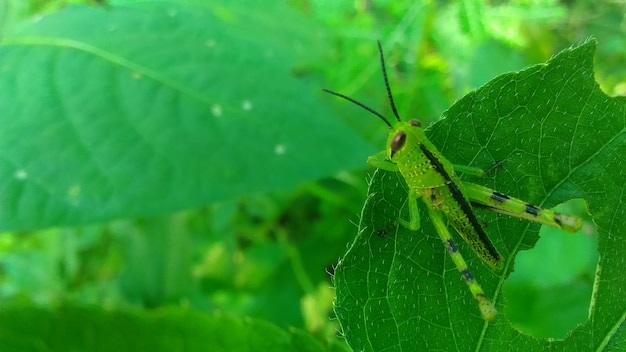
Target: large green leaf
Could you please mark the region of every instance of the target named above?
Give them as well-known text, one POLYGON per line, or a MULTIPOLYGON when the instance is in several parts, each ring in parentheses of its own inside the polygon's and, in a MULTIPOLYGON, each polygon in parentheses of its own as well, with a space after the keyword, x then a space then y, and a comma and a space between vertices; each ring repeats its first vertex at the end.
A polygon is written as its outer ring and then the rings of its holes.
POLYGON ((162 308, 154 311, 142 312, 107 311, 99 308, 67 305, 52 309, 46 309, 29 306, 12 305, 7 307, 0 307, 0 349, 7 352, 100 351, 246 351, 342 351, 342 346, 335 344, 324 346, 310 334, 296 329, 284 330, 268 322, 255 319, 240 319, 222 315, 207 315, 196 311, 178 308, 162 308))
POLYGON ((593 80, 593 58, 596 41, 589 41, 578 47, 564 51, 545 64, 537 65, 516 73, 502 75, 461 99, 444 114, 444 118, 427 131, 429 137, 453 163, 487 168, 497 160, 504 160, 504 167, 485 179, 464 178, 548 208, 571 198, 584 198, 598 228, 600 258, 589 320, 577 328, 563 341, 538 340, 514 330, 503 313, 506 302, 501 291, 504 281, 512 271, 515 252, 532 247, 537 239, 538 225, 484 212, 478 214, 488 223, 487 232, 505 259, 505 268, 500 272, 490 271, 464 243, 458 245, 476 277, 501 313, 493 323, 486 323, 481 319, 475 303, 422 208, 422 228, 415 233, 395 224, 399 214, 406 218, 406 185, 399 175, 378 170, 373 177, 356 239, 335 270, 336 312, 348 342, 355 350, 389 351, 394 350, 416 351, 427 350, 458 351, 625 350, 623 324, 626 306, 622 291, 626 281, 623 271, 626 219, 626 187, 625 176, 626 134, 625 99, 607 97, 593 80))
POLYGON ((71 6, 35 20, 3 36, 0 47, 0 231, 82 224, 120 217, 153 214, 197 206, 250 193, 289 187, 359 165, 371 148, 317 102, 320 88, 305 84, 290 73, 305 64, 308 56, 319 57, 321 45, 316 25, 280 4, 215 2, 197 2, 201 6, 169 2, 154 2, 106 7, 71 6), (351 153, 335 152, 350 149, 351 153))

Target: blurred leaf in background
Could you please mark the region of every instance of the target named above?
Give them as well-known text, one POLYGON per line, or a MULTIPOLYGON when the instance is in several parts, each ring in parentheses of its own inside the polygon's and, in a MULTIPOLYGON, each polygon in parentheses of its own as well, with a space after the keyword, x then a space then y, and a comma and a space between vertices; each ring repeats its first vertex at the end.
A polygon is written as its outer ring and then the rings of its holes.
MULTIPOLYGON (((0 351, 81 350, 205 350, 207 345, 224 350, 347 350, 332 314, 333 291, 330 274, 356 235, 358 217, 367 193, 366 157, 381 148, 387 131, 377 120, 320 92, 321 87, 344 92, 387 114, 387 108, 374 41, 383 42, 401 115, 433 122, 459 98, 502 73, 547 60, 552 55, 593 35, 599 41, 594 68, 597 82, 608 95, 624 93, 626 40, 623 3, 606 1, 515 1, 494 4, 485 2, 343 1, 313 0, 246 2, 190 0, 151 1, 9 0, 0 2, 0 197, 0 279, 0 351)), ((526 282, 522 293, 533 293, 526 282)))
MULTIPOLYGON (((316 27, 304 20, 280 37, 273 37, 282 30, 267 23, 263 16, 239 6, 226 6, 214 2, 205 6, 155 2, 109 8, 69 6, 6 34, 2 48, 2 72, 0 109, 8 115, 0 135, 2 194, 0 201, 0 230, 30 230, 55 225, 77 225, 127 216, 149 215, 200 206, 207 203, 275 189, 287 189, 313 179, 332 175, 345 168, 356 168, 371 150, 362 139, 330 114, 315 98, 316 88, 296 79, 288 72, 306 56, 316 56, 318 52, 302 44, 320 40, 309 34, 316 27), (50 158, 43 153, 45 148, 59 151, 50 158), (335 153, 349 147, 350 153, 335 153)), ((272 9, 291 17, 291 11, 282 5, 272 9)))
MULTIPOLYGON (((95 304, 113 309, 149 308, 183 305, 212 314, 222 311, 234 317, 264 319, 281 328, 306 326, 330 347, 335 343, 336 326, 327 322, 333 297, 327 272, 336 261, 355 228, 349 222, 364 191, 365 179, 340 172, 361 166, 362 161, 373 149, 317 101, 319 85, 300 78, 325 50, 318 25, 281 3, 265 4, 260 12, 248 11, 247 5, 197 1, 193 3, 166 2, 115 4, 104 6, 67 5, 63 3, 4 3, 3 16, 14 16, 5 23, 0 54, 2 104, 0 227, 9 233, 2 234, 2 285, 0 289, 4 304, 23 298, 47 306, 53 316, 67 304, 95 304), (302 19, 278 25, 269 14, 302 19), (128 219, 76 228, 69 227, 125 217, 128 219), (338 175, 314 185, 310 180, 338 175), (170 215, 159 215, 170 211, 195 208, 170 215), (337 148, 352 151, 337 155, 337 148)), ((29 338, 4 324, 3 343, 29 338)), ((33 325, 31 336, 41 328, 33 325)))

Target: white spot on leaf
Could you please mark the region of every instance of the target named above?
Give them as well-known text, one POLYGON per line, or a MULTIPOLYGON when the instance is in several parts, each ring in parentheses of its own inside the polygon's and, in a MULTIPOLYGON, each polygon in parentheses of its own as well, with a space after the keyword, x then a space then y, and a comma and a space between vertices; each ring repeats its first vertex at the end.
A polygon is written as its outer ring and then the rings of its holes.
POLYGON ((211 108, 211 113, 216 117, 218 117, 222 115, 223 114, 223 110, 220 104, 214 104, 211 108))
POLYGON ((280 155, 281 155, 285 154, 286 150, 286 149, 285 145, 281 144, 277 144, 274 148, 274 150, 275 154, 280 155))
POLYGON ((15 179, 20 180, 24 180, 28 178, 28 176, 27 172, 23 169, 19 169, 15 171, 14 175, 15 179))
POLYGON ((250 111, 251 110, 253 106, 251 101, 247 100, 245 100, 242 102, 242 106, 243 110, 248 111, 250 111))

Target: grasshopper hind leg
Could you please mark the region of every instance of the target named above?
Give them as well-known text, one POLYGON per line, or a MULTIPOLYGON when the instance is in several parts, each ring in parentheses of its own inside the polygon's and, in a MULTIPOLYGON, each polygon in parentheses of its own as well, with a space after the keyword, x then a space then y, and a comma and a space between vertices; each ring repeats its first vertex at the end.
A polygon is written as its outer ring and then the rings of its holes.
POLYGON ((497 311, 491 300, 487 297, 479 283, 476 280, 469 269, 467 264, 462 256, 458 251, 456 246, 446 225, 441 212, 438 210, 429 208, 429 214, 439 236, 447 250, 450 256, 471 292, 478 305, 482 318, 487 321, 493 320, 497 315, 497 311))
MULTIPOLYGON (((437 232, 447 251, 471 292, 478 305, 482 318, 487 321, 495 319, 497 315, 497 310, 491 301, 486 295, 480 285, 475 279, 463 257, 459 252, 447 227, 441 211, 435 208, 434 204, 427 202, 429 214, 437 232)), ((420 228, 420 218, 417 203, 417 199, 420 195, 413 192, 409 192, 408 202, 410 219, 408 221, 398 217, 399 224, 414 231, 420 228)))

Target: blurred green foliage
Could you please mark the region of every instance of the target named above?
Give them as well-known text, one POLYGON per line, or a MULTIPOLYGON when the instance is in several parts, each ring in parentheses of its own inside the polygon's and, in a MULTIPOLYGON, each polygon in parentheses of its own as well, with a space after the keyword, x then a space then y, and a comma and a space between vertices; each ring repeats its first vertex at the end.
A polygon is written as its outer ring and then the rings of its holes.
MULTIPOLYGON (((153 6, 200 7, 227 24, 233 21, 232 14, 246 13, 255 21, 265 24, 268 32, 249 31, 229 39, 244 48, 230 62, 263 73, 264 81, 254 81, 235 69, 224 75, 215 91, 227 100, 250 84, 268 105, 262 116, 241 117, 236 124, 259 123, 270 134, 291 120, 294 126, 315 120, 301 135, 318 126, 321 132, 337 126, 318 117, 328 112, 328 121, 341 121, 347 127, 345 144, 331 134, 316 138, 320 149, 307 151, 319 157, 301 175, 263 161, 232 185, 225 181, 210 185, 216 189, 239 189, 215 199, 202 198, 203 187, 182 194, 186 184, 166 172, 149 195, 164 202, 141 201, 100 216, 102 208, 112 205, 102 199, 75 221, 70 210, 40 223, 26 221, 14 229, 7 225, 13 221, 0 213, 0 284, 0 351, 41 351, 52 326, 59 326, 52 350, 92 350, 89 340, 76 337, 77 317, 99 339, 119 348, 115 339, 139 340, 177 324, 183 332, 171 340, 157 339, 151 345, 127 344, 158 350, 175 350, 173 340, 199 351, 207 334, 229 335, 236 341, 262 325, 268 345, 221 345, 240 350, 290 349, 347 350, 332 311, 332 271, 357 233, 356 225, 367 193, 366 153, 381 148, 387 132, 380 122, 320 93, 326 87, 353 96, 385 114, 389 114, 374 41, 382 40, 400 114, 406 118, 419 117, 426 126, 463 95, 503 73, 545 61, 559 51, 593 36, 598 40, 594 77, 608 95, 626 94, 626 58, 625 7, 621 2, 584 0, 562 2, 546 0, 489 3, 485 1, 339 1, 317 0, 271 1, 271 5, 252 2, 238 5, 239 11, 232 11, 229 1, 155 1, 153 6), (294 48, 293 55, 270 56, 268 63, 257 59, 265 46, 269 51, 294 48), (228 324, 239 326, 231 331, 211 330, 223 314, 228 324), (277 9, 300 16, 293 20, 276 19, 277 9), (183 318, 187 311, 194 319, 183 318)), ((161 21, 146 3, 137 6, 134 1, 7 0, 0 3, 0 73, 6 60, 3 43, 18 38, 20 33, 36 30, 38 21, 70 9, 80 11, 86 6, 110 13, 129 8, 146 13, 143 31, 161 21)), ((183 71, 190 86, 202 93, 203 79, 220 70, 220 60, 203 67, 195 60, 175 54, 185 43, 164 41, 163 52, 181 58, 175 70, 170 63, 158 66, 173 77, 183 71)), ((595 251, 595 239, 575 250, 560 242, 549 245, 585 254, 565 256, 558 264, 579 266, 582 257, 592 273, 581 289, 587 293, 595 268, 586 261, 595 251)), ((235 143, 205 151, 228 156, 230 152, 241 152, 205 169, 207 179, 213 170, 230 170, 247 152, 235 143)), ((48 162, 50 174, 63 175, 68 172, 56 164, 66 150, 63 146, 45 146, 33 160, 48 162)), ((0 132, 0 145, 7 149, 12 142, 32 146, 41 127, 34 122, 22 127, 34 133, 9 136, 0 132)), ((519 321, 517 327, 542 338, 563 336, 572 326, 546 333, 545 321, 519 321)), ((505 294, 554 307, 529 288, 531 284, 512 281, 509 286, 521 285, 523 290, 505 294)), ((2 155, 0 175, 20 180, 19 167, 23 161, 2 155)), ((267 147, 279 154, 284 146, 275 141, 245 138, 243 145, 253 152, 267 147)), ((0 202, 11 198, 12 206, 23 196, 6 180, 0 180, 0 202)), ((152 170, 148 163, 128 163, 128 169, 139 181, 152 170)), ((178 150, 192 139, 182 134, 166 140, 164 149, 178 150)), ((515 274, 536 278, 537 261, 526 269, 517 264, 515 274)), ((45 196, 31 209, 33 218, 49 210, 45 196)), ((147 108, 159 98, 145 94, 132 103, 147 108)), ((12 116, 0 116, 0 131, 15 124, 12 116)), ((561 276, 549 279, 568 289, 572 283, 561 276)), ((589 295, 575 297, 577 305, 588 305, 589 295)), ((146 52, 137 52, 127 58, 139 61, 146 52)), ((53 90, 58 82, 36 82, 53 90)), ((296 166, 311 158, 304 151, 296 166)), ((106 200, 117 196, 100 189, 106 200)), ((295 143, 304 137, 285 134, 295 143)), ((172 112, 177 115, 192 111, 184 108, 172 112)), ((563 314, 565 323, 571 322, 570 314, 563 314)), ((205 115, 216 114, 209 107, 205 115)), ((31 104, 27 99, 16 104, 31 104)))

